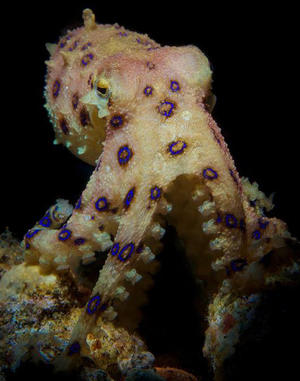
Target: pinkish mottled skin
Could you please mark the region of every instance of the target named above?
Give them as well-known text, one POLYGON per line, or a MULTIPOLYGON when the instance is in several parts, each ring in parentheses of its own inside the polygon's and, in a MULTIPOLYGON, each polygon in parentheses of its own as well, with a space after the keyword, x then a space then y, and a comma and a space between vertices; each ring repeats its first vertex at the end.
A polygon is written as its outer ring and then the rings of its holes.
POLYGON ((84 27, 71 31, 55 45, 48 45, 51 55, 49 59, 46 90, 47 108, 56 133, 56 143, 63 143, 75 154, 90 164, 97 165, 82 195, 80 207, 75 208, 64 226, 58 229, 42 225, 36 234, 27 236, 27 262, 38 263, 47 271, 71 271, 76 281, 79 262, 90 263, 94 260, 94 253, 112 248, 101 271, 90 300, 73 332, 70 344, 79 341, 82 353, 89 355, 86 337, 102 319, 118 319, 118 300, 134 297, 134 286, 129 296, 127 283, 134 284, 143 277, 135 271, 144 271, 160 249, 159 241, 165 231, 162 226, 167 219, 173 223, 186 246, 186 251, 194 267, 195 276, 210 279, 211 273, 216 272, 221 283, 228 273, 240 272, 274 248, 282 247, 287 233, 285 224, 277 219, 264 217, 259 206, 270 206, 270 201, 261 195, 256 207, 250 206, 251 192, 255 193, 255 186, 241 180, 219 129, 209 113, 207 103, 211 95, 211 72, 207 58, 195 46, 175 47, 162 47, 144 35, 129 31, 116 25, 97 25, 91 11, 84 10, 84 27), (181 201, 186 196, 192 214, 185 215, 185 207, 181 201), (185 196, 185 187, 193 190, 185 196))

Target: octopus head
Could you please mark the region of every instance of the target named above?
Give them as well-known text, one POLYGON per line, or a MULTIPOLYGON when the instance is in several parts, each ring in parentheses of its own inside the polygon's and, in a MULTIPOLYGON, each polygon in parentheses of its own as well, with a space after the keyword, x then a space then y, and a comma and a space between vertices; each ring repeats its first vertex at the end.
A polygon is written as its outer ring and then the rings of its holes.
MULTIPOLYGON (((77 156, 88 163, 94 165, 101 153, 106 140, 118 129, 129 130, 130 126, 139 124, 142 129, 140 122, 135 124, 136 119, 150 118, 156 126, 162 122, 158 117, 168 116, 168 112, 172 112, 174 106, 186 96, 199 102, 207 101, 211 96, 211 71, 208 60, 202 52, 194 46, 174 47, 157 47, 149 52, 139 50, 139 46, 135 49, 124 44, 115 48, 116 42, 101 48, 90 36, 91 45, 96 47, 87 55, 82 56, 81 52, 66 50, 67 46, 59 44, 53 50, 48 66, 47 84, 46 89, 47 108, 54 126, 57 143, 62 143, 77 156), (168 110, 168 106, 173 108, 168 110)), ((85 28, 80 28, 72 35, 71 40, 78 41, 81 33, 86 33, 85 28)), ((97 42, 102 38, 100 29, 97 42)))

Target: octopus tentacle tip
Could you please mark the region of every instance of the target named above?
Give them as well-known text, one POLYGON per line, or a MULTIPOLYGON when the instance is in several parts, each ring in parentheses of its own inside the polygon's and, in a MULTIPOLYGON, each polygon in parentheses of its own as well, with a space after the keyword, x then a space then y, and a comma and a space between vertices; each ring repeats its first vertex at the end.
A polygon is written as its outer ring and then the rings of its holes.
MULTIPOLYGON (((240 177, 220 130, 210 114, 216 100, 211 91, 212 73, 208 60, 201 50, 194 46, 161 46, 147 36, 132 32, 118 25, 97 25, 93 12, 87 8, 83 12, 83 26, 67 33, 55 44, 46 44, 51 57, 48 61, 45 93, 46 105, 56 136, 53 144, 62 143, 76 156, 95 167, 86 187, 73 208, 68 201, 59 198, 24 236, 25 263, 32 265, 22 271, 28 275, 34 265, 42 270, 43 274, 54 274, 62 282, 61 289, 70 291, 67 307, 70 319, 64 319, 68 344, 58 351, 61 366, 72 370, 88 359, 119 380, 134 368, 152 368, 156 353, 149 352, 146 345, 160 335, 143 334, 150 322, 143 315, 152 299, 150 288, 167 281, 172 271, 177 274, 173 287, 186 283, 185 271, 204 293, 175 291, 168 285, 168 293, 156 292, 157 298, 168 295, 160 305, 158 315, 175 293, 177 306, 166 320, 170 322, 187 309, 185 302, 193 296, 195 308, 201 310, 204 301, 209 300, 207 324, 203 351, 218 378, 225 361, 233 352, 248 318, 259 301, 261 292, 277 281, 281 283, 299 271, 299 259, 294 253, 296 246, 283 221, 264 215, 273 208, 273 198, 265 196, 256 183, 240 177)), ((188 375, 172 368, 171 373, 187 379, 188 375)), ((169 373, 158 365, 159 372, 166 378, 169 373)), ((182 327, 180 322, 176 334, 183 330, 190 331, 188 326, 182 327)), ((43 285, 42 291, 55 279, 47 278, 48 285, 43 285)), ((155 314, 155 308, 148 308, 155 314)))

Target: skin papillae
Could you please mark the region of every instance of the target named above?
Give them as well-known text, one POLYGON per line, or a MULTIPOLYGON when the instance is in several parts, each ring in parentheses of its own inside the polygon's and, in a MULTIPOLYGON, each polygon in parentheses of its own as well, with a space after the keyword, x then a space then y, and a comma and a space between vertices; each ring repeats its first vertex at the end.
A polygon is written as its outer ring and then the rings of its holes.
POLYGON ((142 361, 152 363, 153 357, 133 332, 137 323, 130 316, 132 306, 142 304, 143 299, 137 296, 140 289, 147 289, 151 282, 149 275, 156 267, 156 255, 160 252, 166 224, 174 226, 184 246, 186 256, 191 265, 195 278, 203 280, 217 296, 209 308, 209 324, 204 352, 216 370, 230 351, 234 342, 224 344, 225 337, 245 315, 243 311, 252 305, 239 299, 241 291, 249 297, 266 283, 266 276, 261 269, 261 260, 272 251, 285 247, 287 240, 292 241, 284 222, 275 218, 267 218, 263 211, 272 209, 272 202, 258 189, 256 184, 240 178, 220 130, 210 113, 212 107, 211 78, 212 73, 207 58, 196 46, 173 47, 167 46, 162 47, 147 36, 126 30, 118 25, 100 25, 95 23, 95 15, 87 9, 83 11, 84 26, 68 32, 57 44, 47 44, 50 55, 45 89, 46 107, 55 130, 57 144, 64 144, 74 154, 86 162, 96 166, 87 186, 73 210, 65 201, 59 200, 25 237, 27 263, 38 263, 44 271, 62 273, 70 271, 80 288, 79 268, 95 261, 95 252, 109 252, 90 297, 74 330, 62 361, 63 367, 71 367, 78 363, 80 356, 88 356, 104 369, 114 362, 123 370, 142 361), (127 344, 119 347, 118 351, 104 355, 95 350, 95 340, 105 341, 103 332, 111 332, 113 326, 118 333, 118 340, 127 344), (233 293, 239 302, 233 305, 233 293))

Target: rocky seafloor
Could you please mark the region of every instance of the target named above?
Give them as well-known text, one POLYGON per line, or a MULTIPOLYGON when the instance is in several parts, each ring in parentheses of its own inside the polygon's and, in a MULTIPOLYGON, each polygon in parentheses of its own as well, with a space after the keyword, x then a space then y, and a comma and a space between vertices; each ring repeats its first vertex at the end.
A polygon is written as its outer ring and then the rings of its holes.
MULTIPOLYGON (((124 375, 116 369, 99 370, 89 359, 85 359, 80 369, 69 373, 55 372, 53 364, 66 347, 73 328, 85 303, 86 296, 78 291, 70 276, 66 275, 61 277, 51 274, 41 274, 38 266, 26 266, 23 261, 23 250, 19 242, 7 231, 1 235, 0 260, 0 380, 12 381, 27 378, 31 380, 78 380, 99 381, 110 380, 181 381, 212 380, 213 376, 201 353, 203 337, 199 336, 197 324, 204 324, 189 319, 193 313, 192 309, 188 310, 189 299, 182 303, 181 307, 168 308, 175 302, 176 298, 168 304, 162 296, 171 283, 174 287, 174 295, 180 291, 175 287, 176 273, 183 270, 178 256, 179 267, 173 269, 174 279, 168 278, 163 266, 156 276, 154 287, 149 296, 149 302, 143 311, 144 315, 141 324, 141 331, 147 344, 155 354, 156 359, 151 369, 132 369, 124 375), (159 341, 161 331, 165 333, 164 340, 159 341), (160 310, 161 315, 154 312, 160 310)), ((225 361, 223 376, 225 381, 278 379, 293 380, 297 372, 298 345, 300 337, 298 304, 300 287, 298 274, 291 276, 289 282, 262 293, 261 302, 249 327, 245 331, 235 349, 235 353, 225 361)), ((115 335, 102 340, 101 353, 116 351, 118 344, 118 331, 112 329, 115 335)), ((193 286, 187 272, 185 282, 188 291, 193 294, 193 286)), ((134 352, 134 347, 127 350, 134 352)))

